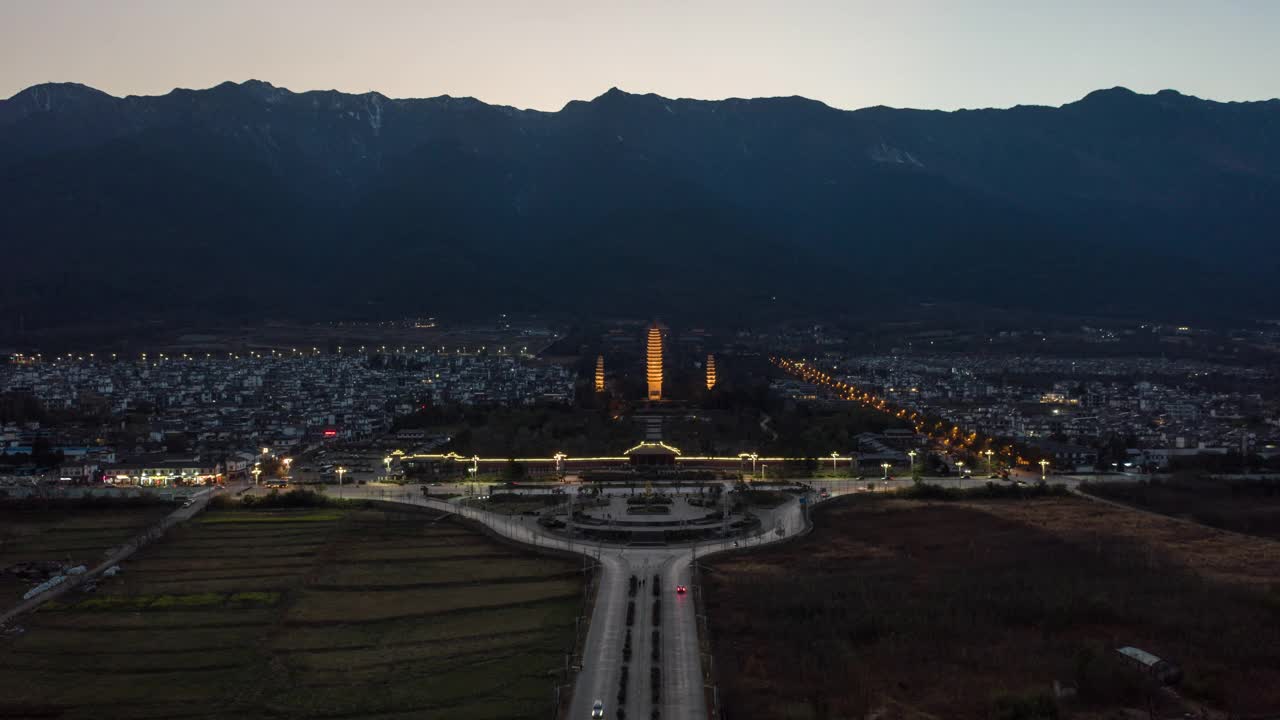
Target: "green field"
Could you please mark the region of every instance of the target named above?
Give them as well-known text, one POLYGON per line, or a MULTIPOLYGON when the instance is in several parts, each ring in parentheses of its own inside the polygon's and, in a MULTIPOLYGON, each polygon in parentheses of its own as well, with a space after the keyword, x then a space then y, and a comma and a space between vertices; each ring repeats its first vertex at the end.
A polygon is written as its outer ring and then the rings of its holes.
POLYGON ((554 674, 574 640, 574 618, 582 612, 582 578, 576 562, 522 552, 432 514, 328 509, 216 510, 173 530, 164 540, 138 554, 121 576, 103 582, 95 594, 71 594, 24 620, 27 632, 16 640, 0 641, 0 717, 116 718, 407 717, 489 718, 545 717, 550 713, 554 674))
MULTIPOLYGON (((0 570, 20 562, 39 561, 53 561, 75 565, 85 564, 91 566, 104 560, 106 551, 122 545, 162 519, 175 506, 164 504, 123 508, 87 507, 78 509, 68 508, 41 511, 0 508, 0 570)), ((0 574, 0 606, 7 608, 21 601, 21 596, 32 586, 9 574, 0 574)))

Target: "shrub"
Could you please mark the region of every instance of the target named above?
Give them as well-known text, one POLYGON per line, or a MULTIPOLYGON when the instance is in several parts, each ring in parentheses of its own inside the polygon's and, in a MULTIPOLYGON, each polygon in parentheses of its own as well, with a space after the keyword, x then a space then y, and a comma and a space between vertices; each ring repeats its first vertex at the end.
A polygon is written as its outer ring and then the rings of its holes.
POLYGON ((897 490, 893 495, 909 499, 943 501, 989 499, 1024 499, 1057 496, 1067 496, 1069 492, 1065 485, 1040 483, 1022 486, 1015 484, 988 482, 983 485, 971 488, 955 488, 926 483, 920 483, 897 490))

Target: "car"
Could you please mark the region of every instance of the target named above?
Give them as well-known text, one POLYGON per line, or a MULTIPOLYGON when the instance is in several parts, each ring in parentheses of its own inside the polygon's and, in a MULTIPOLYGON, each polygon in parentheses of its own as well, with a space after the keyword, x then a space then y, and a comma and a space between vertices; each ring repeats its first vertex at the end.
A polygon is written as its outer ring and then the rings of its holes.
POLYGON ((604 704, 602 700, 596 700, 594 701, 591 713, 591 718, 604 718, 604 704))
POLYGON ((676 586, 675 590, 677 594, 685 594, 687 591, 686 585, 680 584, 676 586))

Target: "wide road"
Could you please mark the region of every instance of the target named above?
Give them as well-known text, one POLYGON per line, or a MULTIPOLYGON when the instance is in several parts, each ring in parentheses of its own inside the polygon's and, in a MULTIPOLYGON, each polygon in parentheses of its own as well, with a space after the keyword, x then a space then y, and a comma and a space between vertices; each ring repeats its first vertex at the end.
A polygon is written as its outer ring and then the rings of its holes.
POLYGON ((607 709, 615 707, 626 632, 625 620, 630 578, 633 574, 646 582, 637 594, 626 709, 628 718, 650 718, 651 698, 653 577, 660 576, 659 654, 661 675, 660 704, 663 718, 703 719, 707 714, 693 591, 681 596, 674 591, 679 584, 691 588, 691 561, 715 552, 776 542, 803 532, 808 527, 798 499, 794 499, 775 509, 760 513, 764 533, 736 540, 651 548, 604 545, 599 553, 603 566, 595 611, 592 616, 582 670, 575 685, 569 718, 587 718, 595 700, 603 700, 607 709))
MULTIPOLYGON (((604 701, 607 717, 614 717, 623 659, 630 575, 646 578, 646 584, 636 595, 636 616, 632 631, 632 657, 628 667, 627 718, 650 718, 652 692, 650 680, 653 592, 653 575, 661 575, 660 659, 661 677, 660 702, 663 719, 702 720, 707 714, 693 593, 680 596, 674 591, 677 585, 691 586, 691 560, 716 552, 777 542, 803 532, 809 527, 799 499, 793 499, 777 508, 760 512, 763 532, 747 538, 665 547, 643 548, 580 542, 547 533, 530 517, 500 515, 460 504, 432 499, 410 492, 389 492, 384 487, 356 485, 342 488, 342 497, 380 499, 449 511, 482 523, 501 536, 538 547, 548 547, 586 555, 599 560, 599 583, 580 670, 575 681, 568 718, 589 718, 594 701, 604 701)), ((324 491, 337 496, 338 488, 327 486, 324 491)))

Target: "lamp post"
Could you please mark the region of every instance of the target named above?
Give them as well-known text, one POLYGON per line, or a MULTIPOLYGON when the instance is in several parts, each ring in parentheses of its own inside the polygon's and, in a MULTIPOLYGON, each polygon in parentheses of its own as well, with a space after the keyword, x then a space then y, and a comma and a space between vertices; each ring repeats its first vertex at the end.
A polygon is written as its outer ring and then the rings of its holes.
POLYGON ((750 456, 752 461, 752 475, 754 476, 756 473, 756 465, 758 457, 757 453, 753 452, 750 456))
POLYGON ((290 471, 292 459, 287 457, 280 460, 284 468, 284 472, 286 477, 290 476, 290 471))
POLYGON ((884 474, 882 479, 886 481, 889 479, 888 472, 891 466, 890 462, 885 462, 880 466, 884 469, 884 474))
POLYGON ((564 452, 557 452, 554 456, 557 476, 563 476, 563 463, 567 456, 564 452))
POLYGON ((963 485, 964 473, 964 461, 957 461, 956 463, 958 471, 958 481, 961 486, 963 485))
POLYGON ((383 457, 383 459, 385 470, 385 478, 388 479, 390 478, 390 466, 392 459, 390 455, 383 457))
POLYGON ((988 475, 994 475, 993 460, 994 451, 988 448, 985 452, 988 462, 988 475))
POLYGON ((833 475, 837 470, 838 451, 832 451, 830 455, 833 462, 833 475))
POLYGON ((339 483, 340 491, 341 495, 341 489, 343 486, 343 477, 347 470, 347 469, 339 465, 335 470, 339 483))
POLYGON ((918 454, 916 450, 912 449, 907 454, 910 459, 910 468, 913 473, 914 471, 914 460, 917 455, 918 454))
POLYGON ((1041 480, 1046 482, 1047 476, 1047 468, 1050 463, 1047 459, 1042 459, 1037 463, 1040 465, 1042 472, 1042 476, 1041 480))
POLYGON ((255 488, 258 484, 260 474, 261 476, 262 471, 259 464, 256 462, 251 472, 254 477, 255 488))

